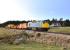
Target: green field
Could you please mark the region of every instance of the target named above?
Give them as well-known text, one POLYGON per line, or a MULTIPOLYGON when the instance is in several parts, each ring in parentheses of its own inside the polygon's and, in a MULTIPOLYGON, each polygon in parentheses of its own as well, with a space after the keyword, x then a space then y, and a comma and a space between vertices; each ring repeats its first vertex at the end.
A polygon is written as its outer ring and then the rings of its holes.
POLYGON ((64 33, 70 33, 70 27, 53 27, 49 29, 48 32, 53 32, 64 33))
POLYGON ((0 44, 0 50, 63 50, 63 48, 54 46, 48 46, 46 45, 33 42, 31 43, 24 44, 16 45, 4 44, 0 44))

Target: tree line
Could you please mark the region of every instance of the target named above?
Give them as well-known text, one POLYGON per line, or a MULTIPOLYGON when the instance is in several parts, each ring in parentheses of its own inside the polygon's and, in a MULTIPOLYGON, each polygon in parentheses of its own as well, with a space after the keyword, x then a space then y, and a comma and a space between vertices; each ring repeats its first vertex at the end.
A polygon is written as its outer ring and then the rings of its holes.
MULTIPOLYGON (((70 20, 69 19, 63 20, 63 18, 60 18, 60 20, 58 20, 53 18, 52 20, 48 19, 47 20, 42 20, 49 23, 51 26, 53 23, 60 23, 61 26, 63 27, 69 27, 70 26, 70 20)), ((21 23, 25 23, 25 22, 27 23, 31 21, 8 21, 1 24, 0 24, 0 27, 4 27, 7 26, 8 24, 14 24, 14 25, 17 25, 21 23)), ((32 20, 31 20, 32 21, 32 20)))
POLYGON ((49 20, 45 20, 43 21, 48 21, 49 24, 52 25, 52 23, 60 23, 61 27, 69 27, 70 25, 70 20, 69 19, 63 20, 63 18, 60 18, 60 20, 54 19, 54 18, 51 20, 47 19, 49 20))

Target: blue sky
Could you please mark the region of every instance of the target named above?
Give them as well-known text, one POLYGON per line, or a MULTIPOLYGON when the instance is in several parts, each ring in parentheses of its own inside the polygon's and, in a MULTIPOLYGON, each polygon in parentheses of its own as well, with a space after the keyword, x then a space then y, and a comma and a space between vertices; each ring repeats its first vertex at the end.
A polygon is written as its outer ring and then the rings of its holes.
POLYGON ((50 19, 55 18, 59 19, 60 18, 66 19, 70 19, 70 0, 0 0, 0 23, 10 20, 34 20, 32 19, 36 20, 34 19, 39 20, 50 19))

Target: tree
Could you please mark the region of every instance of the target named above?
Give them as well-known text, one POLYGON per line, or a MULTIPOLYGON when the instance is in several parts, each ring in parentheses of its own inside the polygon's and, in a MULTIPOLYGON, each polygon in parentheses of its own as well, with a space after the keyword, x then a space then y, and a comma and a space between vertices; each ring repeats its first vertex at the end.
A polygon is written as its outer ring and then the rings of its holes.
POLYGON ((53 18, 51 22, 53 23, 57 23, 57 19, 55 19, 53 18))
POLYGON ((60 21, 61 26, 64 26, 63 19, 64 18, 60 18, 59 23, 60 21))
POLYGON ((64 23, 65 26, 70 26, 70 22, 69 19, 66 19, 64 23))

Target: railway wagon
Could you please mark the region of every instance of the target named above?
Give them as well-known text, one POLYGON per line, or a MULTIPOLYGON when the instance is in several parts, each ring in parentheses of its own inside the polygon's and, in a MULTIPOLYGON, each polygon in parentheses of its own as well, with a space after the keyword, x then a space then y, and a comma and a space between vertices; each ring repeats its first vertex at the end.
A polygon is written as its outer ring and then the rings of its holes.
POLYGON ((6 27, 9 28, 13 29, 17 28, 17 26, 13 24, 10 24, 6 27))
POLYGON ((27 29, 27 23, 21 23, 17 25, 17 29, 27 29))
POLYGON ((33 30, 48 30, 49 26, 48 22, 44 22, 40 21, 38 22, 28 22, 28 28, 32 29, 33 30))
POLYGON ((27 23, 22 23, 18 24, 9 24, 5 27, 12 29, 27 29, 27 23))

